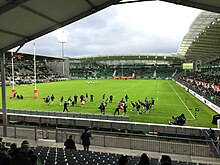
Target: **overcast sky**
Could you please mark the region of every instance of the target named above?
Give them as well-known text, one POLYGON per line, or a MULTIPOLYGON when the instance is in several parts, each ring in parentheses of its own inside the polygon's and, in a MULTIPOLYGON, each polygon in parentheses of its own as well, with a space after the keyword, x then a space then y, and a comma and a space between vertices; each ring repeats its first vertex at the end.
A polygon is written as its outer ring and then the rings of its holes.
POLYGON ((150 2, 143 2, 128 4, 118 5, 110 7, 76 22, 64 27, 62 30, 52 32, 40 38, 30 42, 23 46, 19 52, 24 52, 33 53, 33 42, 36 46, 36 54, 41 54, 55 56, 62 56, 62 45, 58 40, 59 31, 64 31, 64 33, 67 37, 67 41, 64 45, 64 56, 74 56, 96 54, 121 54, 144 53, 175 53, 177 50, 184 36, 187 32, 191 24, 201 11, 201 10, 163 2, 155 1, 150 2))

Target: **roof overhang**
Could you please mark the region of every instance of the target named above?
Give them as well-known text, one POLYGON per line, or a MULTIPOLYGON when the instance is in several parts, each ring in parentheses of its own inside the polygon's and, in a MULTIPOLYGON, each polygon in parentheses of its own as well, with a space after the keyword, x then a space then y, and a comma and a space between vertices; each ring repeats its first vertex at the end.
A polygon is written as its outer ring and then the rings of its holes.
POLYGON ((182 63, 180 62, 184 60, 184 57, 179 56, 175 54, 167 54, 149 53, 138 53, 134 54, 114 54, 96 55, 92 55, 78 56, 70 58, 72 60, 80 61, 88 63, 91 62, 105 61, 105 62, 109 61, 113 62, 116 61, 120 62, 121 61, 135 61, 133 62, 141 61, 158 63, 162 63, 165 61, 169 63, 169 64, 178 63, 182 63))
POLYGON ((220 50, 220 14, 204 11, 196 18, 190 27, 189 31, 185 36, 178 50, 178 54, 186 57, 186 59, 193 60, 199 59, 203 61, 204 62, 208 62, 217 58, 219 58, 220 50))
MULTIPOLYGON (((17 46, 21 46, 30 41, 46 34, 76 21, 92 14, 112 5, 118 4, 123 0, 62 0, 64 1, 58 0, 0 0, 0 40, 0 53, 11 49, 17 46)), ((220 12, 220 0, 162 0, 162 1, 193 7, 216 12, 220 12)), ((154 1, 152 0, 130 0, 133 2, 154 1)))
POLYGON ((5 52, 10 49, 23 44, 57 29, 90 15, 103 9, 119 2, 121 0, 15 0, 0 0, 0 36, 0 52, 5 52))
POLYGON ((172 3, 180 5, 182 5, 195 8, 202 9, 208 11, 210 11, 220 13, 220 1, 218 0, 161 0, 163 1, 172 3))

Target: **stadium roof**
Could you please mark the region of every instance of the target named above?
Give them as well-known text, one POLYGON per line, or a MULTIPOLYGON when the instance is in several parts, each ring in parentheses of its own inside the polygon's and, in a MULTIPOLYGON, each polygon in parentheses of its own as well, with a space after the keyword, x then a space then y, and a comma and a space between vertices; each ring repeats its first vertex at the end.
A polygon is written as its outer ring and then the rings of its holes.
MULTIPOLYGON (((113 4, 123 3, 125 1, 118 0, 53 0, 0 0, 0 40, 0 52, 5 52, 8 50, 17 46, 21 46, 27 42, 44 35, 50 32, 69 24, 87 16, 103 9, 113 4)), ((220 1, 218 0, 162 0, 164 1, 198 8, 213 11, 220 13, 220 1)), ((130 2, 137 2, 148 1, 150 0, 130 0, 130 2)))
MULTIPOLYGON (((61 57, 50 56, 38 54, 36 54, 36 60, 39 61, 45 61, 50 62, 59 61, 63 61, 66 59, 61 57)), ((26 53, 17 53, 13 55, 14 57, 22 60, 23 59, 33 61, 34 57, 34 54, 26 53)), ((12 55, 11 56, 11 52, 6 52, 5 54, 5 58, 7 59, 11 59, 12 55)))
POLYGON ((204 11, 197 17, 190 27, 189 31, 185 36, 181 44, 177 53, 178 54, 186 57, 186 59, 191 60, 201 59, 203 62, 208 62, 214 60, 219 57, 220 51, 220 45, 219 47, 220 41, 220 14, 204 11))
POLYGON ((155 61, 155 63, 159 63, 158 64, 162 62, 167 61, 171 64, 173 63, 177 63, 180 64, 184 57, 178 56, 175 54, 168 54, 150 53, 138 53, 136 54, 115 54, 97 55, 89 55, 72 57, 71 59, 74 60, 78 60, 86 62, 95 61, 114 61, 116 60, 121 61, 129 61, 133 60, 132 61, 136 60, 141 61, 155 61))
POLYGON ((27 42, 53 31, 78 20, 92 14, 120 1, 121 0, 0 0, 0 36, 0 52, 5 52, 10 49, 22 45, 27 42))

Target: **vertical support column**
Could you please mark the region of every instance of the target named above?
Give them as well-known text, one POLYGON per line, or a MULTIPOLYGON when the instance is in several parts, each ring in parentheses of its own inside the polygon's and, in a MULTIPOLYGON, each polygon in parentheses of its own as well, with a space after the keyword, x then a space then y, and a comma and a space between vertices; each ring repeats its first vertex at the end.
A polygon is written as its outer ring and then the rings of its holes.
POLYGON ((56 137, 56 142, 58 142, 58 130, 56 126, 55 139, 56 137))
POLYGON ((2 95, 2 104, 3 120, 3 136, 6 137, 7 137, 7 116, 6 101, 6 90, 5 75, 5 53, 1 54, 3 55, 0 54, 2 56, 1 61, 1 79, 2 95))
POLYGON ((34 129, 35 135, 35 141, 37 141, 37 127, 35 125, 34 129))
POLYGON ((17 136, 17 135, 16 132, 17 134, 16 130, 17 132, 16 128, 16 124, 14 127, 14 138, 18 137, 17 136))

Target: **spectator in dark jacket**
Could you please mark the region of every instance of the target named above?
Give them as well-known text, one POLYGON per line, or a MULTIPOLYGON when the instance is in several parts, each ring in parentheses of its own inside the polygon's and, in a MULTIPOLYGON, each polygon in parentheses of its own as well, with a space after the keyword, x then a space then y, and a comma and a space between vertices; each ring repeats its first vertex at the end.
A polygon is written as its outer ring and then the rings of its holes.
POLYGON ((162 155, 161 159, 160 160, 161 165, 171 165, 171 160, 170 156, 166 155, 162 155))
POLYGON ((10 157, 5 150, 3 146, 2 142, 0 142, 0 165, 9 165, 11 157, 10 159, 10 157))
POLYGON ((149 157, 144 153, 143 153, 140 158, 139 165, 149 165, 150 164, 149 161, 149 157))
POLYGON ((10 165, 32 165, 32 163, 28 153, 30 150, 30 148, 28 144, 25 144, 21 146, 20 150, 11 160, 10 165))
POLYGON ((72 139, 72 135, 70 135, 68 139, 64 142, 64 147, 65 145, 66 149, 75 149, 76 151, 76 148, 74 140, 72 139))
POLYGON ((9 148, 8 153, 11 157, 15 156, 15 154, 19 152, 19 150, 21 149, 17 148, 17 144, 16 143, 12 143, 10 146, 10 150, 9 148))
POLYGON ((86 127, 85 132, 83 132, 81 136, 82 144, 84 148, 84 151, 89 151, 90 140, 91 136, 90 131, 89 133, 87 128, 86 127))
POLYGON ((118 165, 128 165, 128 160, 127 156, 122 155, 119 159, 118 161, 118 165))

